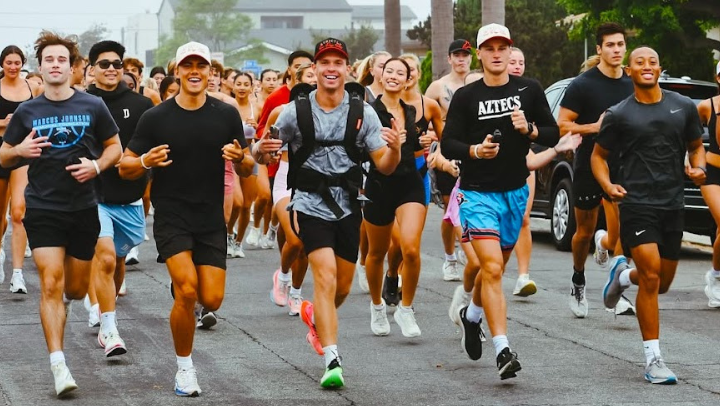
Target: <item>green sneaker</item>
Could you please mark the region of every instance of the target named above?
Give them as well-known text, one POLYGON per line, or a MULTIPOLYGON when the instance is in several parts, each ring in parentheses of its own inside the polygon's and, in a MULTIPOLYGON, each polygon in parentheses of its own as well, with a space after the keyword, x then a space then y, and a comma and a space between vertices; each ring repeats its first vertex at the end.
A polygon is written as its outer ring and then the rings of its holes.
POLYGON ((338 359, 334 359, 326 369, 325 373, 321 379, 321 386, 324 388, 335 389, 344 386, 344 379, 342 375, 343 371, 338 359))

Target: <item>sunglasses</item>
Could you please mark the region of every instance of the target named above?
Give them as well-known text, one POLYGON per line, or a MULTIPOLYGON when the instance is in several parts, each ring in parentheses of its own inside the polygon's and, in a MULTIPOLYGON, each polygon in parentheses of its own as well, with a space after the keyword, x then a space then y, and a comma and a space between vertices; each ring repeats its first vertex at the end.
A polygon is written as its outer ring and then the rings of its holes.
POLYGON ((103 60, 96 62, 96 65, 100 67, 102 69, 107 69, 112 65, 114 69, 119 70, 117 69, 122 69, 123 65, 122 61, 118 60, 111 61, 107 60, 103 60))

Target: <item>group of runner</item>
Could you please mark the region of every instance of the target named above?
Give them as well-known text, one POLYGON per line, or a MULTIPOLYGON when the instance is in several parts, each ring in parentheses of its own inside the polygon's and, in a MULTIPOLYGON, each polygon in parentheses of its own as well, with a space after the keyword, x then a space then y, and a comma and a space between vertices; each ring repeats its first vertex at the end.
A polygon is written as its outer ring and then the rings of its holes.
MULTIPOLYGON (((615 23, 604 23, 597 29, 597 64, 573 80, 563 98, 557 123, 538 81, 524 77, 524 57, 505 26, 490 23, 478 31, 476 51, 466 39, 453 40, 447 51, 451 72, 431 84, 424 96, 419 88, 420 62, 415 55, 376 52, 357 66, 357 83, 353 83, 347 45, 334 37, 318 42, 313 53, 293 51, 284 75, 265 69, 257 80, 251 73, 227 69, 210 57, 210 48, 194 41, 181 46, 166 70, 155 67, 143 82, 141 61, 125 57, 125 47, 112 40, 93 44, 85 65, 74 41, 45 30, 35 43, 42 84, 21 79, 19 72, 26 58, 17 47, 6 47, 1 56, 0 113, 4 144, 0 148, 0 197, 13 222, 11 292, 28 293, 21 272, 26 237, 40 276, 40 312, 58 397, 77 388, 63 356, 63 334, 71 300, 87 300, 90 327, 99 327, 98 342, 109 358, 128 352, 116 323, 116 297, 123 292, 126 258, 145 238, 145 219, 152 203, 158 260, 167 263, 174 302, 169 320, 178 364, 174 391, 181 397, 201 394, 192 357, 194 329, 213 327, 224 296, 227 259, 246 256, 242 246, 280 250, 280 260, 272 276, 271 301, 308 325, 307 341, 324 360, 323 388, 344 386, 342 358, 338 350, 338 310, 351 290, 357 268, 359 289, 370 294, 370 330, 380 337, 391 333, 387 307, 396 307, 393 318, 406 338, 422 335, 413 307, 421 269, 421 238, 431 200, 445 208, 441 232, 446 257, 440 274, 445 281, 460 281, 449 307, 449 318, 462 329, 461 346, 471 360, 480 360, 488 328, 500 379, 514 378, 522 368, 509 342, 502 275, 517 244, 518 278, 512 294, 528 297, 538 290, 529 276, 531 241, 529 218, 535 180, 533 171, 575 148, 573 191, 578 228, 573 240, 573 270, 570 308, 577 318, 588 316, 584 264, 594 238, 596 262, 610 269, 602 295, 605 308, 637 311, 646 357, 645 379, 653 383, 674 383, 678 380, 665 364, 659 348, 658 294, 667 292, 676 270, 682 235, 683 183, 685 175, 700 186, 716 222, 720 222, 718 136, 718 96, 695 106, 689 98, 659 89, 660 61, 654 49, 638 47, 626 59, 625 30, 615 23), (304 300, 301 289, 309 266, 313 277, 313 301, 304 300), (605 208, 608 230, 594 231, 600 202, 605 208), (640 285, 635 307, 621 293, 632 284, 640 285), (703 121, 710 130, 710 150, 706 157, 701 138, 703 121), (476 52, 483 70, 470 73, 471 53, 476 52), (530 148, 532 142, 548 148, 535 154, 530 148), (464 256, 454 252, 458 240, 464 256)), ((704 277, 710 307, 720 307, 720 244, 715 242, 712 268, 704 277)))

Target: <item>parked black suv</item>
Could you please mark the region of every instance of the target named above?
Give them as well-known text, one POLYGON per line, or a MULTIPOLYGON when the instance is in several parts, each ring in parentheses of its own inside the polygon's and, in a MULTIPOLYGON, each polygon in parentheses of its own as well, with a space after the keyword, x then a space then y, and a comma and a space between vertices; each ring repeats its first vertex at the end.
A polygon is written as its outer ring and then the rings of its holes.
MULTIPOLYGON (((571 187, 573 175, 573 153, 560 155, 550 164, 536 172, 536 192, 530 216, 551 219, 551 234, 557 249, 570 252, 572 238, 576 228, 571 187)), ((714 241, 716 226, 707 206, 703 199, 699 188, 686 178, 685 187, 685 230, 691 233, 710 236, 714 241)), ((671 78, 663 73, 659 82, 663 89, 671 90, 687 96, 697 103, 717 94, 717 84, 685 78, 671 78)), ((568 78, 557 82, 547 88, 545 92, 551 110, 557 121, 561 101, 572 78, 568 78)), ((706 127, 702 138, 707 149, 708 143, 708 132, 706 127)), ((545 147, 534 144, 532 149, 536 152, 543 151, 545 147)))

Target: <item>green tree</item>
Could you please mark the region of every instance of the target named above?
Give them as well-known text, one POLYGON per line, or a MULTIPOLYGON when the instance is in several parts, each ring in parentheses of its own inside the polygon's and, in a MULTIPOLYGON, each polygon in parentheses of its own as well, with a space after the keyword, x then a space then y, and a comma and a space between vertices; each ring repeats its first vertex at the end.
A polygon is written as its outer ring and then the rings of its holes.
POLYGON ((100 24, 95 24, 90 28, 82 33, 77 37, 79 52, 84 56, 88 55, 91 47, 96 43, 107 38, 109 31, 104 25, 100 24))
POLYGON ((573 31, 573 36, 593 38, 593 34, 598 25, 607 21, 614 21, 623 25, 629 31, 628 42, 628 50, 640 45, 649 45, 658 52, 663 69, 673 76, 690 76, 697 79, 712 80, 713 72, 711 68, 713 64, 711 48, 720 48, 720 42, 706 39, 706 30, 720 23, 720 12, 716 1, 706 0, 666 0, 661 2, 650 0, 558 0, 570 13, 579 14, 586 13, 582 24, 577 24, 573 31))
MULTIPOLYGON (((238 44, 251 45, 255 43, 249 36, 249 31, 252 27, 252 20, 247 16, 239 12, 235 8, 237 0, 180 0, 173 21, 173 35, 160 39, 160 44, 156 53, 156 60, 161 63, 172 59, 178 46, 190 40, 194 40, 205 43, 212 51, 225 53, 225 64, 232 66, 245 59, 249 59, 247 53, 251 53, 256 58, 263 47, 251 46, 248 52, 237 52, 238 44)), ((266 62, 260 56, 260 62, 266 62)))

